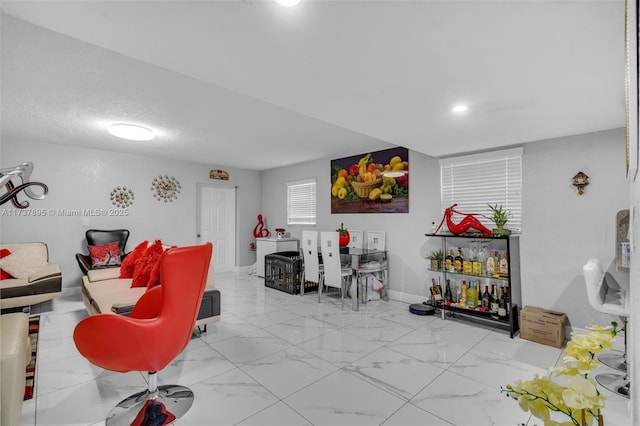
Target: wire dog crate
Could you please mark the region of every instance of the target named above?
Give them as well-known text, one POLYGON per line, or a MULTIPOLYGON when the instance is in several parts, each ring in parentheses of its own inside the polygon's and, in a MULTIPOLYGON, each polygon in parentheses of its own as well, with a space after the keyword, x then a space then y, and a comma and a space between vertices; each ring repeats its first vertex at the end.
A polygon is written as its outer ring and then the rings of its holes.
MULTIPOLYGON (((296 294, 300 293, 300 289, 302 274, 302 257, 300 253, 296 251, 289 251, 285 252, 280 252, 269 254, 265 256, 265 272, 264 276, 265 282, 265 286, 292 294, 296 294)), ((305 291, 308 289, 305 286, 305 291)))

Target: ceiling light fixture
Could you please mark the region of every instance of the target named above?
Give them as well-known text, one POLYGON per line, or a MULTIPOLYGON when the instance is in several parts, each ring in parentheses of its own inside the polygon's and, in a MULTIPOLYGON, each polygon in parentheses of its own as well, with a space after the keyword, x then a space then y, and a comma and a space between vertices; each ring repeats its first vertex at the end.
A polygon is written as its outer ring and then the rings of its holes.
POLYGON ((153 140, 155 136, 154 132, 148 128, 137 125, 124 123, 117 123, 110 126, 109 125, 108 132, 112 135, 123 139, 139 141, 144 141, 153 140))
POLYGON ((282 6, 287 7, 292 7, 297 5, 298 3, 299 5, 300 0, 276 0, 277 3, 282 6))
POLYGON ((466 105, 464 105, 460 104, 462 105, 457 105, 452 108, 452 111, 457 113, 464 112, 468 110, 468 106, 466 105))

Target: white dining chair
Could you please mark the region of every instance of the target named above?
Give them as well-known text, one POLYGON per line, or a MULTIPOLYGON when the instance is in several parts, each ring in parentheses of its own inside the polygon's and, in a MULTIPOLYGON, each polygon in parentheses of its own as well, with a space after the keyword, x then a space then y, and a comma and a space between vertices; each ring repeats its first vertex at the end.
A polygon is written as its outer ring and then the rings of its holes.
MULTIPOLYGON (((360 281, 360 274, 376 274, 386 288, 388 285, 388 263, 386 253, 386 233, 383 231, 366 231, 366 248, 369 250, 375 250, 382 253, 366 254, 363 259, 369 262, 359 265, 358 266, 357 274, 360 281)), ((365 303, 367 296, 367 288, 365 284, 364 288, 365 290, 365 303)))
POLYGON ((324 274, 318 290, 318 301, 321 302, 322 291, 324 287, 332 287, 340 289, 342 301, 342 310, 344 307, 344 297, 352 279, 352 272, 351 268, 345 268, 341 267, 339 247, 339 236, 338 232, 320 232, 322 260, 323 259, 324 274))
POLYGON ((365 249, 364 232, 363 230, 351 230, 350 228, 349 232, 350 236, 349 248, 360 249, 365 249))
POLYGON ((316 231, 302 230, 302 242, 303 260, 304 264, 301 291, 302 296, 304 293, 305 285, 307 282, 316 283, 320 289, 323 277, 323 269, 319 262, 318 249, 318 232, 316 231))
POLYGON ((366 249, 373 249, 381 251, 384 251, 386 247, 385 235, 385 231, 367 231, 366 235, 367 237, 367 242, 366 249))

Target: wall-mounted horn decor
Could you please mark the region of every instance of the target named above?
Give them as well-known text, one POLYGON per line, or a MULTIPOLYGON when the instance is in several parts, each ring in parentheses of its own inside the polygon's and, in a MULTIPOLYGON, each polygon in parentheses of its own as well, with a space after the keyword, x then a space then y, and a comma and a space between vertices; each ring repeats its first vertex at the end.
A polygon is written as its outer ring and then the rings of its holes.
POLYGON ((25 209, 31 204, 27 201, 20 202, 18 199, 18 194, 23 191, 26 196, 34 200, 43 200, 49 191, 47 185, 41 182, 29 182, 34 167, 32 162, 27 162, 17 166, 0 169, 0 187, 4 186, 8 191, 0 196, 0 205, 6 204, 10 200, 14 206, 19 209, 25 209), (34 186, 42 187, 42 193, 38 194, 33 191, 34 186), (13 182, 17 180, 20 182, 13 182))

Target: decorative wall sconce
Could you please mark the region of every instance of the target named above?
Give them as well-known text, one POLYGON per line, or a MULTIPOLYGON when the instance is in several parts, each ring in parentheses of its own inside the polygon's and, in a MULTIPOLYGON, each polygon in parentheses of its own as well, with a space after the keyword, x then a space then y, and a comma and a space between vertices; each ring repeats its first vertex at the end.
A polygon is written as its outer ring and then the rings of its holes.
POLYGON ((132 190, 126 187, 122 187, 118 186, 111 191, 110 197, 111 203, 119 208, 125 208, 130 206, 134 203, 135 196, 132 190))
POLYGON ((572 184, 576 187, 578 191, 578 195, 582 195, 584 192, 584 187, 588 185, 589 184, 587 175, 581 171, 580 170, 573 178, 572 184))
POLYGON ((210 179, 227 180, 229 180, 229 173, 223 170, 217 169, 211 169, 209 175, 210 179))
POLYGON ((175 199, 177 199, 180 192, 181 187, 179 181, 172 176, 170 177, 166 175, 159 175, 158 177, 153 179, 151 189, 154 193, 153 195, 158 201, 171 202, 175 199))

